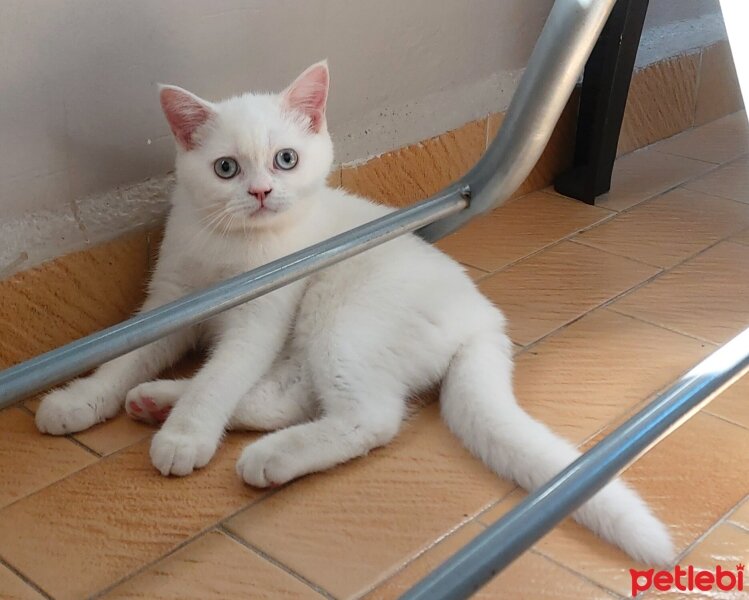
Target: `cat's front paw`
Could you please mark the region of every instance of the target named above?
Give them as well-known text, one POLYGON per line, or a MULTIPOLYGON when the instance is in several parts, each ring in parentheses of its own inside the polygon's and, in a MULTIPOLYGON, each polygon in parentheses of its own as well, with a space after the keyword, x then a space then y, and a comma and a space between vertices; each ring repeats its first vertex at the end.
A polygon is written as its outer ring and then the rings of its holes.
POLYGON ((305 473, 298 472, 293 457, 277 444, 275 438, 278 434, 271 434, 251 444, 244 449, 236 465, 236 471, 240 478, 249 485, 262 488, 279 486, 305 473))
POLYGON ((154 467, 164 476, 172 475, 185 476, 206 465, 214 455, 219 443, 218 437, 198 432, 187 432, 173 431, 166 427, 156 433, 151 443, 150 456, 154 467))
POLYGON ((110 401, 106 388, 96 382, 84 380, 73 381, 67 388, 59 389, 51 392, 43 398, 35 416, 36 425, 40 432, 55 435, 61 435, 81 431, 114 416, 119 411, 119 403, 110 401))

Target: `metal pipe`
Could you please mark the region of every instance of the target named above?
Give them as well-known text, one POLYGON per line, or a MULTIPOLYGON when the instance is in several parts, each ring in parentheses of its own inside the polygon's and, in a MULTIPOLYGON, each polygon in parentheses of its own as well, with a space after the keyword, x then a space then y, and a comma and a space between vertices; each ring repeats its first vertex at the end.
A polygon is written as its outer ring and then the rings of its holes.
POLYGON ((17 400, 82 373, 101 363, 268 292, 400 235, 419 229, 418 234, 431 242, 453 231, 470 219, 499 205, 510 196, 531 171, 544 149, 615 0, 556 0, 497 137, 475 167, 463 178, 431 198, 259 268, 151 311, 0 372, 0 408, 17 400))
POLYGON ((458 229, 472 218, 493 208, 516 191, 536 164, 547 144, 616 0, 556 0, 531 55, 526 69, 513 97, 498 134, 482 158, 462 179, 472 190, 472 203, 467 210, 424 228, 419 234, 429 241, 438 239, 458 229))
POLYGON ((304 277, 315 271, 334 264, 436 220, 463 210, 468 204, 468 193, 453 186, 429 200, 388 215, 302 250, 153 310, 139 314, 121 323, 41 355, 0 372, 0 407, 82 373, 104 362, 161 338, 178 329, 201 322, 221 312, 258 297, 304 277))
POLYGON ((659 396, 542 487, 528 496, 525 500, 404 594, 400 600, 455 600, 469 597, 610 481, 615 476, 686 421, 721 392, 749 370, 749 329, 746 329, 691 370, 659 396))

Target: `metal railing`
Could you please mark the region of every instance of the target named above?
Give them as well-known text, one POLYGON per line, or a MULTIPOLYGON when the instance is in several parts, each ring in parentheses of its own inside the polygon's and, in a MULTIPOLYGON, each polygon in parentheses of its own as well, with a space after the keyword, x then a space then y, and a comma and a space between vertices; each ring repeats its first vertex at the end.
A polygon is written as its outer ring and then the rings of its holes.
MULTIPOLYGON (((431 198, 236 277, 39 356, 0 373, 0 408, 82 373, 99 364, 269 292, 413 230, 429 242, 453 232, 474 217, 501 204, 518 188, 539 158, 616 0, 556 0, 515 94, 498 135, 476 166, 463 178, 431 198)), ((615 475, 671 432, 725 387, 749 369, 749 329, 707 358, 654 401, 496 523, 405 595, 408 600, 466 598, 607 483, 615 475)))

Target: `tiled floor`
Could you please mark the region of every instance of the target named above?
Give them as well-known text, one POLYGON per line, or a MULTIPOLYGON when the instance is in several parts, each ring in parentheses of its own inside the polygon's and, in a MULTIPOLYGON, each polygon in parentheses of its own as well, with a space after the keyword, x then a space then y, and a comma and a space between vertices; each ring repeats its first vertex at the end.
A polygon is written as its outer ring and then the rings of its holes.
MULTIPOLYGON (((42 437, 33 429, 34 400, 0 413, 0 598, 82 597, 169 599, 246 598, 394 598, 512 507, 525 493, 488 472, 464 450, 442 424, 434 404, 419 410, 393 444, 357 461, 268 493, 242 486, 232 470, 239 451, 253 435, 232 434, 211 465, 187 479, 164 479, 150 467, 147 450, 151 429, 122 418, 69 438, 42 437)), ((678 376, 749 323, 749 131, 743 114, 736 114, 619 159, 612 191, 594 208, 543 190, 515 200, 438 244, 464 263, 484 293, 506 310, 517 351, 517 396, 529 412, 584 448, 592 444, 678 376)), ((749 558, 749 376, 730 389, 633 466, 625 475, 671 527, 684 564, 730 567, 749 558)), ((480 597, 519 599, 628 598, 630 559, 572 522, 565 522, 482 591, 480 597)))

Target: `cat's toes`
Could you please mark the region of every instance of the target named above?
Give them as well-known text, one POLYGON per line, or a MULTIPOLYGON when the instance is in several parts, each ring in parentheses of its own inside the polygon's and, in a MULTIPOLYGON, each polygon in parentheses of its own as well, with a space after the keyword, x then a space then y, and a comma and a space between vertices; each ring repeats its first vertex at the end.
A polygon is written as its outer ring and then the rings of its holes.
POLYGON ((148 384, 142 384, 131 390, 126 396, 125 407, 127 413, 130 418, 150 424, 159 424, 164 422, 170 413, 172 408, 172 403, 164 403, 162 398, 157 395, 149 395, 148 384))
POLYGON ((150 455, 154 467, 164 476, 172 475, 185 476, 206 465, 215 453, 219 440, 204 434, 192 432, 188 433, 174 432, 167 429, 161 429, 154 437, 151 444, 150 455))
POLYGON ((68 388, 54 391, 44 397, 35 415, 36 425, 40 432, 55 435, 62 435, 84 430, 113 416, 117 413, 118 407, 113 410, 101 399, 102 391, 91 385, 87 385, 82 382, 76 382, 68 388))
POLYGON ((302 475, 295 466, 295 462, 291 456, 275 443, 272 434, 246 447, 237 462, 236 470, 240 478, 249 485, 262 488, 279 486, 302 475))

